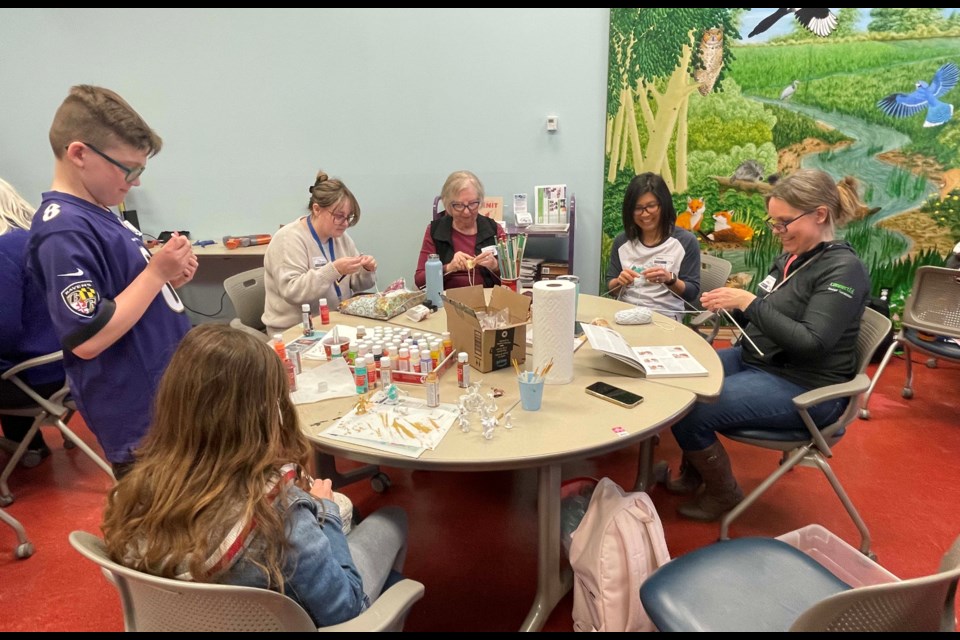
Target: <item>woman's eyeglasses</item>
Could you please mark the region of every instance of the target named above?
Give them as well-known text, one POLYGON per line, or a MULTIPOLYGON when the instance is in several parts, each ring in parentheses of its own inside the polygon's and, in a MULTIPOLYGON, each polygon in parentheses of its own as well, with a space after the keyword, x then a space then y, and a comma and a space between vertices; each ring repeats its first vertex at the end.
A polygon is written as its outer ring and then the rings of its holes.
POLYGON ((635 215, 646 213, 651 214, 655 213, 660 210, 661 206, 659 202, 655 202, 644 206, 639 204, 635 206, 634 211, 635 215))
POLYGON ((145 170, 145 166, 140 166, 128 167, 101 151, 91 144, 86 142, 82 143, 98 155, 122 170, 125 174, 125 181, 128 183, 132 183, 136 181, 145 170))
POLYGON ((330 214, 336 224, 347 224, 349 225, 354 223, 356 219, 356 214, 342 215, 334 214, 330 214))
POLYGON ((801 218, 817 211, 817 208, 809 210, 789 220, 785 221, 774 222, 771 218, 767 218, 765 221, 766 226, 771 230, 780 233, 786 232, 789 225, 801 218))
POLYGON ((461 213, 468 209, 472 212, 477 211, 479 208, 481 203, 480 200, 477 200, 466 203, 452 202, 450 206, 451 209, 458 213, 461 213))

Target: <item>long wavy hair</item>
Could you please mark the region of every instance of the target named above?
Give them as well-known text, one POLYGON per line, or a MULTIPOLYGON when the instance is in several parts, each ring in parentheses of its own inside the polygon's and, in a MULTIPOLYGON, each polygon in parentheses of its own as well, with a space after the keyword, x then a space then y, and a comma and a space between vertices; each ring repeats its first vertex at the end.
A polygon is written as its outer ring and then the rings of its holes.
MULTIPOLYGON (((272 588, 283 590, 282 563, 287 546, 282 514, 273 501, 265 498, 266 487, 282 465, 293 461, 305 469, 311 448, 300 428, 297 413, 290 399, 287 380, 281 361, 269 346, 250 335, 224 325, 208 324, 196 327, 184 337, 161 380, 155 402, 154 421, 137 454, 133 469, 120 480, 109 496, 102 529, 110 557, 131 568, 169 578, 187 569, 198 580, 204 580, 202 565, 238 520, 256 522, 251 550, 244 557, 264 570, 272 588)), ((306 490, 308 479, 301 473, 296 484, 306 490)))

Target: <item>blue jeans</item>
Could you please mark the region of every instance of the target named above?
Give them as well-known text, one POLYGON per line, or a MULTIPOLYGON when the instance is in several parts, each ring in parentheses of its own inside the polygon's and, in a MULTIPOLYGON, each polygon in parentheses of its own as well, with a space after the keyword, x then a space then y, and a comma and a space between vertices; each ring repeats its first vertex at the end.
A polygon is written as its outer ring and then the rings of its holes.
MULTIPOLYGON (((727 429, 748 427, 783 430, 807 430, 793 402, 793 397, 810 390, 779 376, 743 363, 740 346, 718 351, 724 373, 724 385, 718 400, 712 403, 697 403, 689 414, 672 427, 672 432, 683 451, 699 451, 707 448, 717 440, 716 433, 724 433, 727 429)), ((837 399, 818 404, 808 410, 815 424, 820 427, 830 424, 840 416, 848 404, 848 399, 837 399)))

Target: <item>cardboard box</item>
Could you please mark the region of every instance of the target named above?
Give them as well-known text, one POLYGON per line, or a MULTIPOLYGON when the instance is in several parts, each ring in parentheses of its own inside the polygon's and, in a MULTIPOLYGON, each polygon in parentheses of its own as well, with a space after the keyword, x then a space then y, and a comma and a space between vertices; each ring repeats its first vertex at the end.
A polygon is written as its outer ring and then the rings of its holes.
POLYGON ((569 275, 569 265, 565 262, 543 262, 540 267, 540 279, 546 280, 553 279, 560 275, 569 275))
POLYGON ((490 302, 487 306, 483 286, 448 289, 443 296, 447 322, 447 329, 451 334, 455 352, 463 351, 470 355, 470 363, 473 368, 483 373, 511 366, 511 360, 516 359, 518 363, 524 363, 526 348, 526 326, 529 316, 530 298, 502 286, 493 287, 490 294, 490 302), (499 329, 482 329, 476 312, 493 313, 503 309, 509 309, 509 325, 499 329))

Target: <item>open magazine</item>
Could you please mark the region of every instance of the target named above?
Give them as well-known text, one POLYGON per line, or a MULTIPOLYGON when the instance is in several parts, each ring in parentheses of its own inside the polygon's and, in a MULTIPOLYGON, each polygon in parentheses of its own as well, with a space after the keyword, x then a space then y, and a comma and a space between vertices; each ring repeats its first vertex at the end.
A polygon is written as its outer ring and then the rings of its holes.
POLYGON ((708 372, 683 346, 651 346, 631 347, 620 333, 610 328, 586 324, 582 324, 583 330, 592 348, 606 354, 639 370, 648 378, 684 377, 691 376, 707 376, 708 372))

